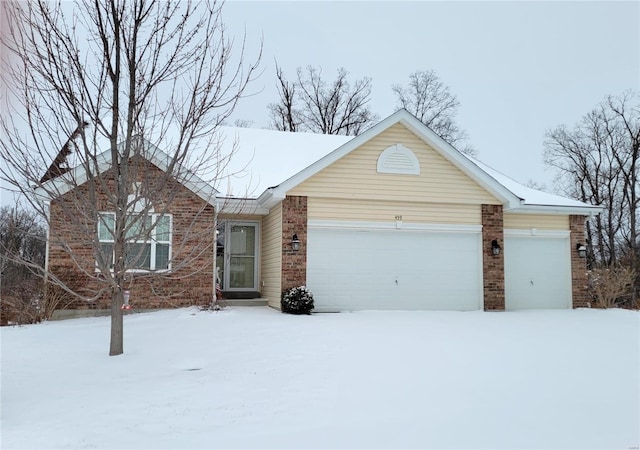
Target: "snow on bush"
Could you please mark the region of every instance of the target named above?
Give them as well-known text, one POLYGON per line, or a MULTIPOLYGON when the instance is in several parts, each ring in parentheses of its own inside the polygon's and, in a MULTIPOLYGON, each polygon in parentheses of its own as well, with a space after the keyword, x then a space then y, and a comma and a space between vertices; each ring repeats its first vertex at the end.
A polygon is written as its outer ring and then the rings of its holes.
POLYGON ((294 314, 310 314, 314 307, 313 294, 304 286, 299 286, 283 291, 281 297, 281 309, 283 313, 294 314))

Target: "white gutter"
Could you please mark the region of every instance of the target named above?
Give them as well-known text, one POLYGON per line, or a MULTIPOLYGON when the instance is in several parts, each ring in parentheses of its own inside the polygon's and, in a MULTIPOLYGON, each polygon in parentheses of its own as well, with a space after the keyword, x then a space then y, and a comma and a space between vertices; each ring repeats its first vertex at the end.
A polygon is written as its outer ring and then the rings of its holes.
POLYGON ((600 206, 586 206, 538 205, 522 204, 515 208, 511 208, 505 209, 505 211, 514 214, 530 214, 535 213, 555 215, 567 215, 565 214, 575 215, 590 216, 597 215, 603 212, 604 208, 600 206))

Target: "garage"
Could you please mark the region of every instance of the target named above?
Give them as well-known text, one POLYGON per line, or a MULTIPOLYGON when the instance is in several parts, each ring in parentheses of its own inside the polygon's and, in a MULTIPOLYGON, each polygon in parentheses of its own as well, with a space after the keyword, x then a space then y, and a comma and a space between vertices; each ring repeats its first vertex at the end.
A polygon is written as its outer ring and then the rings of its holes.
POLYGON ((505 270, 505 306, 507 310, 534 309, 565 309, 571 307, 571 281, 569 231, 550 232, 540 235, 541 231, 534 234, 529 231, 525 232, 513 230, 505 230, 504 246, 505 270))
POLYGON ((386 228, 348 226, 309 226, 308 232, 307 285, 314 294, 316 311, 347 311, 381 309, 422 310, 476 310, 482 308, 482 282, 481 231, 479 226, 464 226, 404 227, 394 224, 386 228))

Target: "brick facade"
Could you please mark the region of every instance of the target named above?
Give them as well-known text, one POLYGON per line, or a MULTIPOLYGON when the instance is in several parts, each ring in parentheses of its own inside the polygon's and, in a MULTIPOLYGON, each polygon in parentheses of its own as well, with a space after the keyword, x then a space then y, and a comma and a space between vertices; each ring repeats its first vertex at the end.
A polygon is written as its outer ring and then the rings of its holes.
MULTIPOLYGON (((214 212, 213 207, 174 180, 167 180, 157 168, 149 164, 145 168, 138 167, 137 172, 153 187, 154 175, 161 185, 154 186, 154 192, 162 193, 153 197, 155 211, 172 215, 172 272, 163 274, 140 273, 129 274, 123 288, 131 292, 131 305, 136 309, 179 307, 210 303, 213 295, 213 271, 214 212)), ((93 243, 97 225, 97 212, 107 212, 115 210, 104 190, 98 190, 95 197, 95 207, 83 208, 89 198, 87 186, 83 185, 50 202, 49 270, 86 299, 101 293, 97 300, 91 302, 78 299, 68 307, 82 309, 110 309, 110 287, 95 270, 93 243)), ((113 189, 113 181, 107 176, 107 189, 113 189)))
POLYGON ((496 239, 498 243, 504 250, 503 215, 503 209, 502 205, 494 205, 482 204, 482 245, 484 309, 488 311, 505 309, 504 255, 502 250, 499 255, 493 255, 492 250, 492 241, 496 239))
POLYGON ((578 244, 585 245, 586 241, 585 232, 585 224, 586 216, 569 215, 570 238, 571 270, 572 292, 572 303, 574 308, 589 306, 590 299, 588 289, 586 258, 580 258, 577 249, 578 244))
POLYGON ((282 203, 282 260, 281 287, 284 290, 294 287, 306 285, 307 246, 307 196, 287 196, 282 203), (293 234, 297 234, 300 244, 300 250, 294 251, 291 245, 293 234))

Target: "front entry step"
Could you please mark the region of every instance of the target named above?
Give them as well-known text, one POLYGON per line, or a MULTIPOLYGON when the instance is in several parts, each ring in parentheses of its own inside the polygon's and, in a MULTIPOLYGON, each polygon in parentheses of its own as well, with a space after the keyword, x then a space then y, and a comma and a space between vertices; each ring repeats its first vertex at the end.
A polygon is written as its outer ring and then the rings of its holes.
POLYGON ((218 304, 230 306, 267 306, 267 299, 259 298, 254 298, 250 299, 225 299, 217 300, 218 304))

